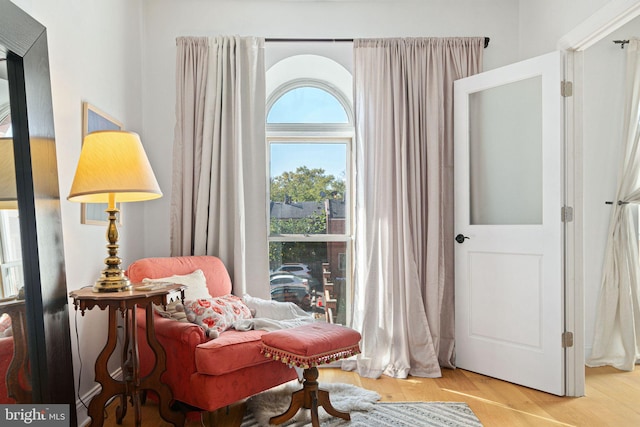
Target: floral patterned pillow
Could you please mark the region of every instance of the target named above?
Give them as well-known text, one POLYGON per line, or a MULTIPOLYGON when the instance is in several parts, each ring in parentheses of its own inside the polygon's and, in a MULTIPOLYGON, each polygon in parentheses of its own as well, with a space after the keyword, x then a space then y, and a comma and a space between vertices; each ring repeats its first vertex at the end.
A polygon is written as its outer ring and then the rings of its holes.
POLYGON ((250 310, 240 298, 231 294, 220 297, 185 301, 184 306, 184 311, 189 321, 202 327, 209 338, 217 338, 221 332, 231 328, 235 321, 241 319, 248 319, 252 318, 250 310))

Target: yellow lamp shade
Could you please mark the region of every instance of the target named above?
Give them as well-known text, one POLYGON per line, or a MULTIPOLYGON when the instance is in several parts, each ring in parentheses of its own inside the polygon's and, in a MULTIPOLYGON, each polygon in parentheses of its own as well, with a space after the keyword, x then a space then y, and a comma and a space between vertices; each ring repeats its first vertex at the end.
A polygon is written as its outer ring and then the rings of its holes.
POLYGON ((115 198, 115 202, 126 202, 152 200, 161 197, 162 193, 153 172, 139 137, 137 133, 122 131, 97 131, 89 134, 85 137, 76 172, 68 198, 69 201, 88 203, 108 203, 115 198))

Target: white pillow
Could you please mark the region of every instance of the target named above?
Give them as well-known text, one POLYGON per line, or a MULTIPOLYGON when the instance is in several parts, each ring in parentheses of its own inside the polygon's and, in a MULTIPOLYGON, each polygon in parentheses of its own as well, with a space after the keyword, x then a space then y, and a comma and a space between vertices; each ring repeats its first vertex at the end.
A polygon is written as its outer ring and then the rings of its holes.
POLYGON ((273 300, 266 300, 244 294, 243 299, 244 303, 248 306, 251 311, 255 310, 254 318, 266 318, 276 320, 282 320, 293 319, 302 316, 309 316, 309 314, 292 302, 281 302, 273 300))
POLYGON ((176 275, 163 278, 151 279, 147 278, 143 279, 143 282, 170 282, 185 285, 186 287, 184 292, 185 300, 208 299, 213 297, 209 293, 206 283, 206 279, 202 270, 198 269, 191 273, 186 275, 176 275))
MULTIPOLYGON (((198 269, 191 273, 186 275, 178 275, 162 278, 153 279, 145 278, 143 282, 148 283, 167 282, 185 285, 186 289, 184 290, 185 300, 209 299, 211 296, 206 285, 206 278, 202 270, 198 269)), ((178 305, 182 306, 182 301, 179 299, 176 300, 168 304, 165 309, 161 306, 154 305, 154 308, 161 316, 184 322, 187 322, 186 315, 183 310, 177 310, 178 305)))

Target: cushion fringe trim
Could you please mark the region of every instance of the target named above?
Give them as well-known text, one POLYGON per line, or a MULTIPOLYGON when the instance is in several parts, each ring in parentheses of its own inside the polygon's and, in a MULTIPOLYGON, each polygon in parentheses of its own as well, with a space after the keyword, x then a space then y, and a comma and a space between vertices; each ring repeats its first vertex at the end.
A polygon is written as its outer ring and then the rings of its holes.
POLYGON ((348 358, 356 355, 360 353, 360 349, 358 344, 340 349, 335 349, 325 353, 317 354, 310 356, 303 356, 288 352, 284 350, 268 346, 263 344, 261 351, 264 356, 277 361, 278 360, 292 367, 294 366, 299 368, 306 369, 320 365, 333 362, 344 358, 348 358))

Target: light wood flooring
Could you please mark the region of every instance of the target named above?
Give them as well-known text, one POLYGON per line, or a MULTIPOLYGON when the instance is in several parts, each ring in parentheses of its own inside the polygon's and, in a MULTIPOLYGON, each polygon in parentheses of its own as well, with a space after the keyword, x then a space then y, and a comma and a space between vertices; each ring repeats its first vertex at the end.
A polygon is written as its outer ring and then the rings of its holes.
MULTIPOLYGON (((640 369, 630 372, 622 372, 612 368, 586 368, 586 396, 578 398, 559 397, 483 376, 464 370, 443 370, 443 377, 437 379, 411 378, 402 380, 385 377, 374 379, 361 378, 357 374, 330 368, 320 368, 320 386, 324 382, 337 382, 348 383, 379 392, 383 401, 454 401, 467 403, 485 427, 555 426, 616 427, 629 427, 640 426, 640 369)), ((240 404, 216 412, 215 427, 238 426, 245 406, 240 404)), ((160 418, 154 402, 148 402, 143 409, 142 426, 169 426, 160 418)), ((116 427, 115 414, 116 403, 112 403, 107 409, 107 418, 104 425, 116 427)), ((121 426, 134 426, 134 415, 131 407, 121 426)), ((202 425, 201 420, 189 420, 185 426, 194 427, 202 425)))

